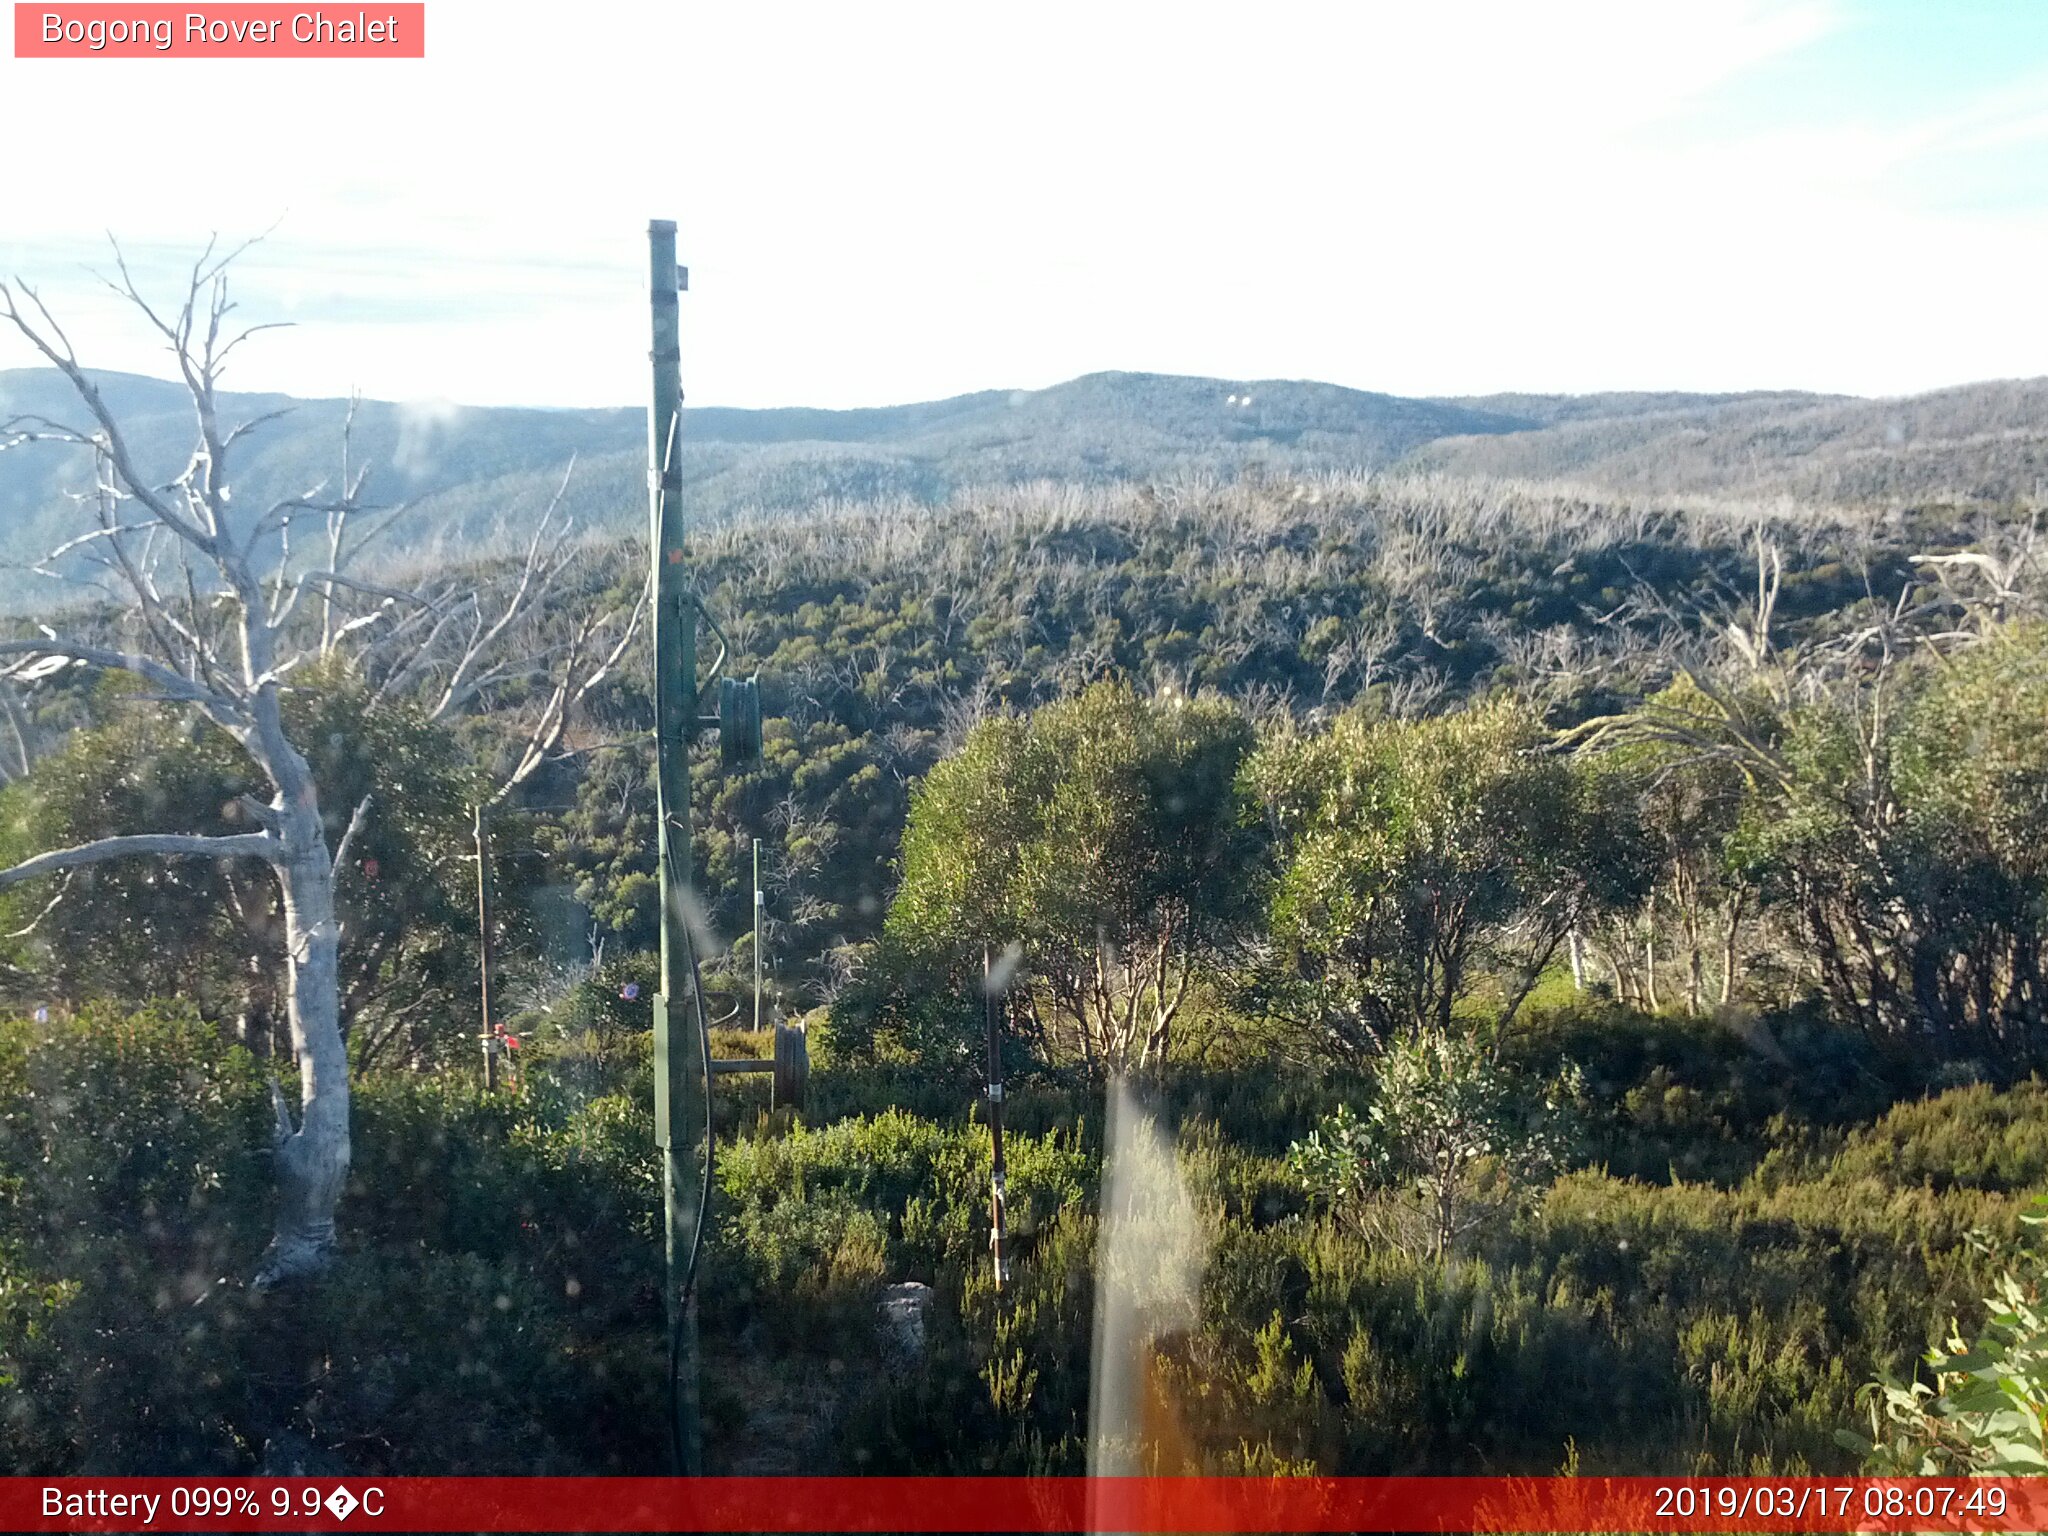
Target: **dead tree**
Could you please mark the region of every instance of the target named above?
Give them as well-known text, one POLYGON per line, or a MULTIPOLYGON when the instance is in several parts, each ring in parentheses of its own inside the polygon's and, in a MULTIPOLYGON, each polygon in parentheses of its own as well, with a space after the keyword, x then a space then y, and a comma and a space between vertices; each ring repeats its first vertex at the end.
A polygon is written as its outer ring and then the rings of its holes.
MULTIPOLYGON (((493 653, 518 627, 566 561, 545 520, 507 594, 494 605, 471 584, 391 585, 365 574, 359 556, 403 509, 390 509, 359 539, 367 472, 350 464, 346 429, 338 480, 260 509, 235 501, 230 474, 237 445, 283 412, 229 424, 222 416, 219 379, 235 349, 264 326, 232 328, 226 271, 239 250, 220 255, 211 244, 193 266, 175 311, 156 308, 138 290, 116 248, 113 288, 165 342, 194 411, 196 441, 184 469, 166 483, 150 474, 56 318, 28 285, 0 283, 0 316, 67 380, 84 415, 74 424, 42 417, 0 421, 0 449, 31 441, 70 444, 91 458, 93 490, 77 499, 93 523, 63 550, 93 573, 88 585, 117 608, 78 637, 53 632, 0 641, 0 689, 76 665, 128 673, 158 702, 195 711, 238 743, 274 791, 267 804, 246 796, 241 809, 257 829, 227 835, 125 834, 39 854, 0 873, 2 887, 109 860, 143 857, 260 861, 276 881, 283 923, 289 1036, 300 1075, 297 1116, 273 1077, 278 1200, 273 1235, 254 1278, 262 1288, 324 1269, 334 1241, 336 1208, 350 1168, 350 1088, 341 1012, 336 877, 374 806, 374 794, 355 806, 340 838, 330 840, 310 762, 287 728, 284 701, 295 671, 344 647, 385 657, 385 677, 440 677, 445 713, 460 708, 493 671, 493 653), (293 557, 293 528, 309 524, 326 535, 314 560, 293 557)), ((592 650, 607 668, 625 648, 625 638, 593 648, 594 621, 559 656, 520 662, 523 673, 552 664, 561 674, 514 773, 522 777, 561 740, 568 708, 590 685, 592 650)))

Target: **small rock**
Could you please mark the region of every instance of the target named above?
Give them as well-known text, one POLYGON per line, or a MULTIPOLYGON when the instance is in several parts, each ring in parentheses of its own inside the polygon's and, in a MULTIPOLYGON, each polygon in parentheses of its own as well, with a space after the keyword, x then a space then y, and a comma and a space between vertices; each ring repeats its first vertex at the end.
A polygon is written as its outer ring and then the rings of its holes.
POLYGON ((913 1281, 894 1284, 884 1288, 879 1305, 886 1337, 903 1354, 914 1357, 922 1355, 925 1345, 926 1315, 932 1303, 934 1293, 929 1285, 913 1281))

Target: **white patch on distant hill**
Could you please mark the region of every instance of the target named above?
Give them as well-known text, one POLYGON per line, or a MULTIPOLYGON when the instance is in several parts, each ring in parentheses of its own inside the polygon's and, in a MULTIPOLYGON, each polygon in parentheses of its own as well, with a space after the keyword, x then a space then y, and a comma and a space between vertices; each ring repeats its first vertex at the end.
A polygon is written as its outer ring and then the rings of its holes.
POLYGON ((470 409, 444 398, 401 402, 397 405, 398 437, 392 456, 392 468, 412 480, 424 479, 431 471, 438 443, 468 415, 470 409))

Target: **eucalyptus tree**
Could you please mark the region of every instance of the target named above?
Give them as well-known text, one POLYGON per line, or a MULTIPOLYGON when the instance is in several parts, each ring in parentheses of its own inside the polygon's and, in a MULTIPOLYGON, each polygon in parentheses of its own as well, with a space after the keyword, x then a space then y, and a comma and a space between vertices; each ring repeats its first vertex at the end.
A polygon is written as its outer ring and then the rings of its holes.
POLYGON ((1458 1006, 1489 980, 1502 994, 1492 1023, 1496 1052, 1520 1006, 1573 928, 1604 904, 1626 900, 1641 875, 1620 809, 1604 786, 1549 749, 1551 736, 1527 704, 1504 698, 1419 722, 1394 720, 1356 709, 1320 732, 1278 735, 1247 766, 1247 781, 1263 806, 1280 860, 1269 913, 1276 952, 1265 990, 1278 1008, 1311 1023, 1340 1054, 1373 1055, 1419 1032, 1450 1033, 1458 1006))
POLYGON ((1733 827, 1717 812, 1723 879, 1759 894, 1802 980, 1838 1018, 1895 1047, 2034 1064, 2048 1051, 2048 862, 2048 746, 2038 723, 2048 714, 2047 580, 2031 523, 1980 549, 1914 560, 1926 575, 1888 604, 1870 603, 1841 628, 1788 648, 1768 642, 1768 586, 1760 578, 1757 624, 1730 632, 1731 655, 1719 666, 1694 669, 1626 713, 1587 721, 1567 735, 1581 751, 1660 765, 1658 772, 1704 775, 1740 796, 1733 827))
MULTIPOLYGON (((336 878, 342 1029, 356 1070, 395 1059, 474 1058, 478 1020, 473 816, 492 783, 458 736, 413 705, 387 701, 372 708, 364 680, 339 664, 298 669, 283 699, 285 729, 307 756, 329 828, 367 793, 376 800, 336 878)), ((276 883, 258 860, 139 859, 66 870, 40 891, 25 883, 0 895, 0 1000, 78 1006, 101 998, 130 1008, 177 996, 260 1057, 289 1061, 282 920, 276 883)), ((148 698, 133 682, 110 678, 91 692, 90 718, 0 792, 0 868, 40 851, 141 830, 213 834, 250 830, 241 797, 270 793, 262 773, 232 739, 148 698)), ((519 902, 498 904, 505 916, 523 915, 519 902)))
MULTIPOLYGON (((1655 1012, 1663 1002, 1659 988, 1661 944, 1667 932, 1675 939, 1670 956, 1682 963, 1682 996, 1687 1015, 1700 1015, 1708 1001, 1707 955, 1718 950, 1717 1002, 1733 1003, 1741 964, 1743 925, 1754 916, 1757 891, 1738 830, 1752 810, 1751 793, 1738 766, 1725 759, 1688 752, 1665 741, 1624 742, 1581 765, 1629 803, 1639 853, 1649 872, 1640 906, 1606 911, 1584 929, 1588 950, 1604 961, 1620 1000, 1655 1012)), ((1705 702, 1696 685, 1683 677, 1645 700, 1645 711, 1681 712, 1705 702)))
POLYGON ((1223 956, 1254 914, 1259 843, 1240 815, 1234 780, 1254 738, 1243 713, 1217 700, 1141 697, 1124 684, 1104 683, 1024 717, 997 717, 975 727, 958 753, 935 767, 914 796, 903 844, 901 885, 884 928, 890 941, 962 974, 976 969, 984 952, 1021 942, 1026 980, 1012 996, 1028 1027, 1045 1047, 1077 1055, 1091 1072, 1114 1072, 1162 1061, 1202 966, 1223 956))
POLYGON ((3 887, 125 858, 248 862, 267 872, 281 912, 287 1028, 300 1079, 296 1115, 273 1077, 277 1199, 273 1236, 254 1278, 265 1287, 324 1269, 351 1160, 349 1064, 342 1024, 337 880, 376 809, 374 785, 342 816, 326 807, 306 742, 295 738, 286 704, 297 674, 344 661, 359 669, 375 697, 419 700, 430 718, 450 718, 511 685, 534 701, 504 786, 531 776, 563 740, 570 711, 623 654, 641 610, 630 602, 587 615, 566 637, 536 649, 533 622, 580 555, 551 506, 500 584, 440 575, 401 585, 378 577, 362 558, 403 508, 374 508, 367 498, 368 468, 352 462, 346 428, 335 478, 264 506, 235 498, 237 448, 286 413, 274 410, 231 421, 219 381, 233 354, 264 326, 239 326, 226 277, 235 255, 210 245, 191 268, 174 308, 158 308, 138 288, 117 248, 111 285, 165 345, 192 407, 194 443, 183 469, 167 478, 139 458, 132 436, 37 291, 18 280, 0 286, 0 318, 68 382, 80 416, 70 421, 37 415, 0 421, 0 447, 61 443, 91 468, 90 488, 77 497, 80 531, 57 552, 82 565, 93 603, 63 634, 47 625, 0 642, 8 682, 30 685, 76 666, 129 675, 149 699, 183 710, 236 745, 270 793, 241 794, 235 805, 246 831, 130 831, 36 853, 0 872, 3 887))

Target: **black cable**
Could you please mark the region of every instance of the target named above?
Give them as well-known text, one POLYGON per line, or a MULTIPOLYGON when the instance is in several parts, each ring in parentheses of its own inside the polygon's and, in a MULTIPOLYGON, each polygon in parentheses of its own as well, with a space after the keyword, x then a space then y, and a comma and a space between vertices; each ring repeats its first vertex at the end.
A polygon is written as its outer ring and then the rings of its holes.
MULTIPOLYGON (((686 910, 682 927, 688 958, 693 1005, 697 1023, 704 1088, 704 1159, 695 1224, 670 1330, 668 1372, 668 1385, 671 1452, 676 1472, 681 1475, 687 1468, 682 1427, 682 1359, 684 1331, 708 1221, 712 1190, 715 1135, 712 1088, 714 1078, 709 1022, 704 1003, 700 963, 691 916, 686 910)), ((708 675, 697 687, 691 701, 692 724, 702 709, 704 693, 721 672, 731 651, 730 642, 703 602, 692 591, 687 599, 719 640, 719 650, 708 675)), ((668 822, 664 820, 661 829, 663 863, 672 871, 676 869, 668 822)), ((683 870, 683 884, 688 884, 688 870, 683 870)), ((672 1128, 670 1154, 674 1153, 672 1128)), ((686 803, 681 813, 690 814, 686 803)))
POLYGON ((698 707, 701 708, 703 695, 720 675, 731 651, 731 644, 709 607, 692 591, 690 599, 697 613, 718 640, 720 649, 698 691, 698 707))
MULTIPOLYGON (((715 1137, 712 1096, 713 1074, 709 1023, 704 1006, 700 964, 692 925, 686 911, 682 927, 689 961, 690 983, 698 1029, 704 1084, 704 1159, 696 1218, 670 1331, 668 1373, 670 1438, 673 1463, 678 1476, 687 1470, 682 1428, 682 1359, 684 1332, 697 1274, 711 1202, 715 1137)), ((671 869, 675 868, 665 822, 662 830, 663 852, 671 869)), ((670 1156, 674 1152, 672 1129, 670 1156)))

